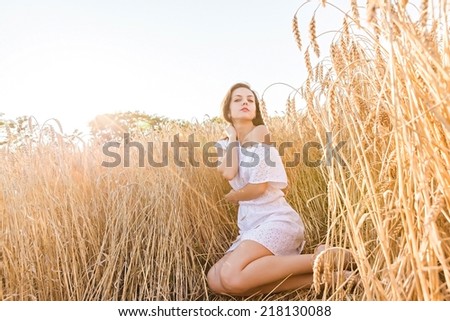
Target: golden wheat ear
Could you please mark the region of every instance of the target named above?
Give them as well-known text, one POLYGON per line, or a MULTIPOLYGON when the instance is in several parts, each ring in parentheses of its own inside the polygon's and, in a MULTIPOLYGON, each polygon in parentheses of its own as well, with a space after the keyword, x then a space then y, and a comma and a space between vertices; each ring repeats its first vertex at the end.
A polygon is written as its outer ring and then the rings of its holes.
POLYGON ((324 244, 317 247, 313 257, 314 261, 313 266, 313 286, 316 293, 321 293, 324 287, 328 285, 333 285, 345 283, 348 289, 353 288, 360 279, 360 277, 355 273, 357 272, 346 270, 354 264, 353 254, 347 249, 336 247, 331 247, 327 248, 324 244))

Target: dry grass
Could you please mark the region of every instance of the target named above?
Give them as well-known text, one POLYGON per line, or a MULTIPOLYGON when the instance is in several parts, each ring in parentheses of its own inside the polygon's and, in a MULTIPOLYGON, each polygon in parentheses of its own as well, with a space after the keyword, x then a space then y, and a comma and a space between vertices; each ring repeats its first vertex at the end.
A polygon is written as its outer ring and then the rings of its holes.
MULTIPOLYGON (((318 57, 319 19, 310 28, 311 44, 304 49, 309 77, 301 89, 307 108, 299 112, 290 96, 286 118, 265 118, 277 142, 294 141, 294 146, 286 150, 283 158, 288 164, 307 142, 316 141, 326 146, 327 131, 331 133, 334 147, 340 141, 347 142, 339 152, 345 163, 345 167, 334 158, 328 166, 307 167, 304 163, 287 168, 290 183, 286 198, 299 212, 306 224, 309 253, 319 241, 345 250, 354 257, 360 279, 353 287, 341 277, 333 277, 332 268, 316 273, 315 286, 310 290, 249 298, 261 300, 321 299, 338 300, 450 300, 450 137, 450 51, 447 1, 434 1, 435 13, 423 4, 419 20, 413 22, 405 9, 411 9, 406 0, 397 5, 383 5, 378 1, 369 1, 366 7, 368 26, 354 33, 355 27, 363 21, 352 2, 352 15, 346 18, 342 29, 329 49, 329 56, 313 65, 309 52, 311 47, 318 57)), ((235 236, 235 208, 223 201, 223 195, 229 188, 214 170, 204 165, 180 167, 174 165, 172 153, 167 167, 137 167, 138 159, 133 154, 130 167, 104 168, 100 163, 105 159, 100 146, 93 143, 82 149, 54 138, 13 151, 1 151, 3 160, 0 164, 0 299, 5 300, 225 300, 234 298, 216 296, 208 291, 204 273, 221 255, 235 236)), ((193 124, 188 128, 166 128, 163 134, 135 138, 147 142, 171 141, 177 132, 184 142, 192 132, 201 143, 217 140, 221 135, 221 127, 214 123, 193 124)), ((326 159, 324 151, 316 150, 309 160, 326 159)), ((301 48, 297 17, 294 23, 295 40, 301 48)), ((196 148, 195 159, 201 161, 202 153, 196 148)), ((331 4, 322 0, 323 10, 328 10, 331 4)), ((180 157, 187 162, 188 154, 180 157)), ((323 259, 325 267, 331 263, 323 259)))
MULTIPOLYGON (((368 5, 370 25, 357 33, 349 32, 345 21, 342 32, 332 45, 330 52, 333 76, 331 89, 327 84, 309 76, 304 87, 304 99, 308 101, 308 112, 319 137, 325 132, 332 132, 334 142, 346 141, 346 150, 342 154, 347 166, 341 166, 335 162, 330 166, 323 168, 328 187, 327 197, 329 206, 327 242, 331 245, 349 249, 355 256, 361 280, 359 299, 378 300, 441 300, 450 298, 449 250, 450 152, 449 148, 450 56, 448 44, 448 4, 444 1, 434 1, 434 8, 439 8, 433 16, 423 2, 419 21, 412 21, 404 5, 374 3, 368 5)), ((323 299, 345 299, 349 296, 342 288, 342 282, 334 282, 320 294, 323 299)), ((353 29, 360 22, 349 17, 353 29)), ((353 0, 352 13, 356 17, 353 0)))

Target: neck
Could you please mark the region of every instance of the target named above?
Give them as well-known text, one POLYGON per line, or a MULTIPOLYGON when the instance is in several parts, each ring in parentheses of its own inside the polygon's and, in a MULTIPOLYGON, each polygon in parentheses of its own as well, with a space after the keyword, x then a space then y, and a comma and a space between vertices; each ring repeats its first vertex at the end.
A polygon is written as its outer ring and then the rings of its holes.
POLYGON ((237 136, 238 141, 242 143, 246 137, 249 132, 255 128, 255 127, 252 122, 253 121, 249 121, 241 122, 237 121, 232 125, 234 126, 236 130, 237 136))

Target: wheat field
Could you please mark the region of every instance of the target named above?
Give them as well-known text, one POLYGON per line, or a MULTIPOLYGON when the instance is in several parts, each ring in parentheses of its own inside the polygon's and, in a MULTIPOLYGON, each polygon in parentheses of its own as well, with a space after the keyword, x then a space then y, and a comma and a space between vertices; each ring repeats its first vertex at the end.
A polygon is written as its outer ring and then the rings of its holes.
MULTIPOLYGON (((363 9, 351 0, 352 10, 343 14, 343 24, 328 47, 318 45, 320 22, 313 17, 304 17, 300 6, 293 18, 293 39, 297 44, 307 70, 307 80, 288 98, 284 116, 269 117, 262 100, 263 115, 275 142, 293 141, 293 146, 285 151, 282 158, 287 164, 309 142, 316 142, 325 147, 308 156, 321 164, 315 167, 300 161, 296 166, 286 166, 290 184, 285 192, 287 200, 300 214, 306 226, 307 245, 304 252, 311 253, 319 242, 342 249, 353 257, 359 277, 351 287, 348 281, 330 277, 328 261, 315 271, 314 284, 310 289, 244 298, 254 300, 450 300, 450 83, 449 5, 446 0, 422 1, 419 8, 406 1, 369 0, 363 9), (331 157, 326 148, 329 138, 335 144, 345 142, 337 157, 331 157), (300 30, 299 22, 309 18, 309 30, 300 30)), ((186 166, 178 166, 171 161, 164 167, 140 166, 135 152, 131 154, 130 167, 119 166, 109 168, 101 165, 105 158, 100 141, 78 142, 66 139, 53 121, 32 132, 36 140, 23 139, 19 146, 12 141, 2 146, 0 169, 0 299, 5 300, 239 300, 243 299, 212 294, 207 287, 205 273, 222 255, 236 235, 236 207, 224 201, 223 196, 230 188, 216 171, 201 161, 204 156, 199 148, 194 151, 200 166, 190 164, 186 152, 180 155, 186 166)), ((222 137, 223 123, 207 121, 181 125, 168 124, 159 130, 133 136, 134 141, 155 142, 155 155, 161 158, 163 142, 171 142, 176 133, 184 142, 194 132, 196 141, 204 144, 222 137)), ((303 5, 317 5, 318 11, 337 7, 330 1, 306 1, 303 5)), ((175 157, 169 152, 169 161, 175 157)))

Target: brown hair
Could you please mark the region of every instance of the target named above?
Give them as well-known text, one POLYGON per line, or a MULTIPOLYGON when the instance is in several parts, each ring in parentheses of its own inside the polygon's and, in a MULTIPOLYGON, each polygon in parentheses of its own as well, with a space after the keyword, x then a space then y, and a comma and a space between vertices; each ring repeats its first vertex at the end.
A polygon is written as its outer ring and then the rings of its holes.
POLYGON ((234 90, 240 88, 246 88, 250 90, 253 94, 255 98, 256 114, 255 118, 252 121, 255 126, 261 125, 265 125, 262 117, 258 98, 255 92, 251 89, 249 85, 245 83, 236 83, 229 89, 222 103, 222 115, 225 120, 230 123, 232 123, 231 117, 229 116, 230 114, 230 109, 231 97, 234 90))

